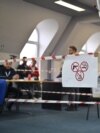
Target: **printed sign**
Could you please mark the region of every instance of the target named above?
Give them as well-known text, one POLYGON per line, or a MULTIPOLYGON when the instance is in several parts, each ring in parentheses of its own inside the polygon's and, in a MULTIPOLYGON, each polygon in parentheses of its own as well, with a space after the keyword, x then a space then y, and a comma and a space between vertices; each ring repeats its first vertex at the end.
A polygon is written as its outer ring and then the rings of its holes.
POLYGON ((84 72, 88 70, 88 63, 85 61, 83 61, 83 63, 82 61, 80 65, 78 62, 74 62, 71 64, 71 68, 74 73, 75 71, 75 76, 76 80, 81 81, 84 79, 84 72))
POLYGON ((63 87, 97 87, 97 83, 98 67, 98 62, 97 57, 92 56, 94 55, 83 54, 85 55, 73 56, 75 55, 70 55, 66 57, 62 68, 62 83, 63 87))

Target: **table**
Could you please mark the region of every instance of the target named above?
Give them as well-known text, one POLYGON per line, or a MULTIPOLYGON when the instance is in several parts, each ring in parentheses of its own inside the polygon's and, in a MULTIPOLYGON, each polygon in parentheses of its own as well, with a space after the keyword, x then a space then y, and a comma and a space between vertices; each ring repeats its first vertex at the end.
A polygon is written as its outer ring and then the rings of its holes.
MULTIPOLYGON (((52 81, 44 80, 46 81, 38 80, 28 80, 21 79, 17 80, 7 80, 7 82, 12 82, 21 83, 25 82, 26 83, 37 83, 41 84, 41 88, 40 92, 43 100, 54 100, 58 101, 62 100, 63 95, 61 94, 52 93, 52 91, 57 92, 63 92, 61 91, 65 92, 63 91, 67 92, 68 90, 67 88, 63 88, 62 85, 62 83, 57 81, 52 81), (41 91, 48 91, 50 92, 51 90, 51 93, 44 93, 41 91)), ((61 110, 61 104, 56 103, 58 104, 47 103, 43 103, 41 104, 43 109, 50 109, 57 110, 61 110)), ((80 99, 78 100, 83 101, 87 101, 88 99, 88 97, 86 96, 80 96, 80 99)), ((80 90, 80 92, 85 93, 85 92, 88 93, 86 92, 90 90, 87 88, 83 89, 85 88, 79 88, 80 90)))
MULTIPOLYGON (((19 97, 19 93, 17 97, 19 99, 33 99, 34 97, 34 90, 38 88, 39 86, 40 88, 40 81, 36 80, 32 80, 20 79, 16 80, 12 79, 13 80, 6 80, 6 82, 11 83, 17 83, 15 84, 17 89, 22 90, 19 92, 22 92, 22 96, 20 95, 19 97)), ((18 102, 14 102, 17 103, 18 106, 16 107, 19 108, 19 103, 18 102)), ((17 110, 19 110, 18 108, 17 110)), ((35 94, 36 96, 36 93, 35 94)))
MULTIPOLYGON (((62 86, 61 82, 55 81, 57 82, 51 81, 46 81, 48 80, 43 81, 39 80, 29 80, 20 79, 16 80, 7 80, 7 82, 24 83, 22 82, 29 83, 40 83, 41 85, 41 91, 50 91, 53 92, 51 91, 59 92, 57 91, 61 92, 62 90, 62 86)), ((50 94, 46 93, 42 93, 41 95, 43 100, 61 100, 62 96, 61 94, 56 94, 48 93, 50 94)), ((61 110, 61 104, 55 104, 47 103, 43 103, 41 104, 43 109, 50 109, 57 110, 61 110)))

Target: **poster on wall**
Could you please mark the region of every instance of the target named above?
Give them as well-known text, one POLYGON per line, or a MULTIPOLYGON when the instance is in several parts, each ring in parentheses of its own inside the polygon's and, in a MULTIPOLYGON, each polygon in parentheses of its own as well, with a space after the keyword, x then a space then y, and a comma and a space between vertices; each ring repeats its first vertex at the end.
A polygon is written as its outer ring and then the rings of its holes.
POLYGON ((62 69, 62 83, 63 87, 97 87, 97 83, 98 71, 98 58, 93 56, 94 55, 82 54, 84 55, 73 56, 75 55, 70 55, 66 56, 62 69))

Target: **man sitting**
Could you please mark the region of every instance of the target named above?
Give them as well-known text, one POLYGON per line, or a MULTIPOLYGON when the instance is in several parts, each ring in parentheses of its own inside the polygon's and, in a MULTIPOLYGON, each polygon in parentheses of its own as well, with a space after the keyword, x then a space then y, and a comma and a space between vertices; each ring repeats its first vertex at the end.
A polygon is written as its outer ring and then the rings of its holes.
MULTIPOLYGON (((3 65, 0 65, 0 78, 5 79, 10 79, 8 80, 15 79, 15 80, 19 79, 19 75, 17 74, 16 73, 14 69, 12 67, 12 62, 6 61, 5 61, 3 65)), ((6 97, 10 97, 12 95, 13 98, 16 98, 21 96, 21 91, 18 89, 14 87, 13 88, 13 83, 8 83, 7 94, 6 92, 6 97)), ((7 107, 10 111, 13 104, 13 102, 12 102, 8 104, 7 103, 7 107)))

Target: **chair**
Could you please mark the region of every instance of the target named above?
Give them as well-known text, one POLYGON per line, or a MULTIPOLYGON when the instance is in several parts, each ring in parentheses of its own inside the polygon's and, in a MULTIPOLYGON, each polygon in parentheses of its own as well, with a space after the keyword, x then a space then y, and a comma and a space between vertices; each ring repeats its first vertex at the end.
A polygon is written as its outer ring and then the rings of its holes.
MULTIPOLYGON (((98 102, 100 101, 100 86, 99 83, 97 88, 92 88, 92 96, 89 97, 89 101, 93 101, 98 102)), ((86 118, 86 120, 88 120, 90 111, 90 107, 91 105, 89 103, 88 108, 86 118)), ((96 104, 97 108, 97 113, 98 119, 100 117, 99 112, 99 104, 96 104)))
POLYGON ((6 93, 7 89, 7 85, 6 80, 2 79, 0 79, 0 113, 2 113, 3 109, 4 103, 5 99, 4 101, 6 93))

